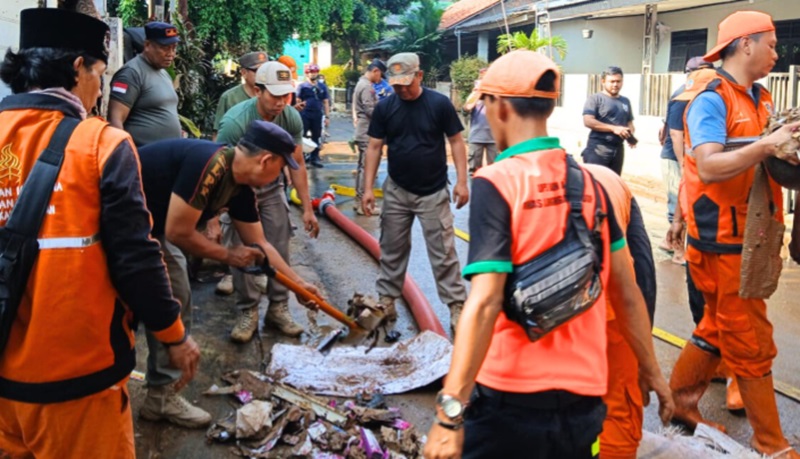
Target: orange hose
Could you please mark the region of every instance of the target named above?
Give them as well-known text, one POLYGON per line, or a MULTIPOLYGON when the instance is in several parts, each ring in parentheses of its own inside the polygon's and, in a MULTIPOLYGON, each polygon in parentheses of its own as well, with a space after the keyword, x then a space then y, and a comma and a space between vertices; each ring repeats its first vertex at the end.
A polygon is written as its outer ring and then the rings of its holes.
POLYGON ((350 329, 362 331, 365 330, 351 318, 316 295, 301 286, 280 272, 275 271, 274 279, 282 284, 299 296, 306 302, 310 301, 315 303, 317 307, 325 313, 341 323, 347 325, 350 329))

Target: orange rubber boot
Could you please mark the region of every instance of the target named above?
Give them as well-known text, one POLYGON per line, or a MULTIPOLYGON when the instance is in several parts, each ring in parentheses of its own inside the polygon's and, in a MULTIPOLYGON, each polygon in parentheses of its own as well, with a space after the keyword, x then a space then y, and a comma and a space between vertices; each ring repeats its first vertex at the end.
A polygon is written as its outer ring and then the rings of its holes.
POLYGON ((745 406, 739 388, 738 379, 735 375, 731 375, 727 381, 726 408, 732 412, 740 412, 744 410, 745 406))
POLYGON ((684 348, 672 372, 670 380, 670 387, 672 391, 675 404, 675 409, 673 420, 694 430, 698 423, 704 423, 726 433, 725 427, 719 424, 705 420, 698 409, 698 403, 707 389, 721 358, 702 350, 690 342, 684 348))
POLYGON ((774 393, 773 377, 770 375, 765 377, 752 379, 737 377, 746 409, 748 420, 752 427, 754 434, 750 445, 758 452, 775 459, 800 459, 800 454, 792 448, 784 436, 781 429, 780 420, 774 393))

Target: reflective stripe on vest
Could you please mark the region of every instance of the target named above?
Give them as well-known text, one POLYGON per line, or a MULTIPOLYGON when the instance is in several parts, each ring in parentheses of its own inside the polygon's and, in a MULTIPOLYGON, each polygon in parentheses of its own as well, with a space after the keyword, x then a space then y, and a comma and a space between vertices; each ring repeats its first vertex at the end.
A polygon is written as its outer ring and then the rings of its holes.
POLYGON ((100 234, 95 234, 90 236, 80 237, 47 238, 38 239, 39 249, 51 249, 74 248, 84 248, 95 244, 100 241, 100 234))

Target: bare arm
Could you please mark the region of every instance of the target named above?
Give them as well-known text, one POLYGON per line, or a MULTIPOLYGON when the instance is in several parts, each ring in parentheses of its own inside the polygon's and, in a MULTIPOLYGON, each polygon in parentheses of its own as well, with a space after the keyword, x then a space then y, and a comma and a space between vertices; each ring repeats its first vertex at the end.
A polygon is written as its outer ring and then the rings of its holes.
POLYGON ((671 139, 673 147, 674 152, 678 162, 682 168, 684 161, 684 154, 685 150, 684 139, 684 132, 680 130, 669 129, 669 135, 671 139))
POLYGON ((373 190, 374 184, 379 166, 382 152, 383 143, 383 139, 369 137, 365 160, 364 188, 361 205, 364 212, 367 216, 371 215, 374 208, 375 198, 373 190))
MULTIPOLYGON (((597 120, 594 115, 583 115, 584 126, 594 131, 612 133, 625 139, 631 135, 630 126, 619 126, 603 123, 597 120)), ((632 124, 632 122, 628 124, 632 124)))
POLYGON ((316 218, 314 214, 311 202, 308 182, 307 171, 303 153, 302 144, 298 144, 293 153, 293 157, 299 166, 297 170, 288 168, 291 179, 301 201, 302 200, 304 227, 311 237, 316 238, 319 232, 319 226, 316 218))
POLYGON ((469 200, 469 190, 467 184, 467 170, 466 147, 462 133, 460 132, 452 136, 448 137, 457 174, 457 180, 453 193, 457 208, 463 207, 469 200))
POLYGON ((108 120, 111 125, 119 129, 123 129, 123 125, 130 113, 130 108, 124 104, 116 100, 112 99, 109 101, 108 114, 108 120))

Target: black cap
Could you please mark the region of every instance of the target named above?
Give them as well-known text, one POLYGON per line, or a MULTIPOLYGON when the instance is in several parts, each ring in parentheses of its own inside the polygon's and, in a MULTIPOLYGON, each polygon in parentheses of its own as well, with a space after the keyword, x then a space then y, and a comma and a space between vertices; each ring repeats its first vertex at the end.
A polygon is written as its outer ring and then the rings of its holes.
POLYGON ((161 45, 170 45, 181 41, 179 35, 177 28, 173 25, 162 22, 150 22, 145 25, 145 35, 147 40, 153 41, 161 45))
POLYGON ((292 155, 296 147, 294 140, 290 134, 279 126, 270 122, 255 120, 249 125, 247 130, 241 140, 274 154, 278 154, 284 158, 288 166, 293 169, 300 169, 292 155))
POLYGON ((109 28, 104 22, 85 14, 67 10, 51 8, 34 8, 22 10, 20 16, 20 49, 42 48, 46 47, 82 51, 95 58, 108 62, 108 48, 110 39, 109 28))

